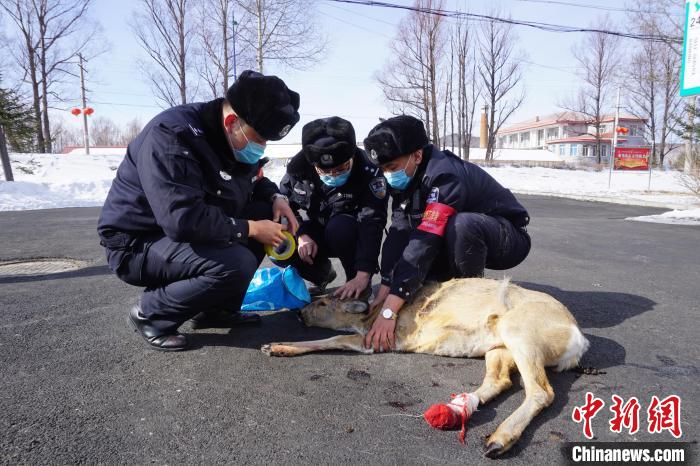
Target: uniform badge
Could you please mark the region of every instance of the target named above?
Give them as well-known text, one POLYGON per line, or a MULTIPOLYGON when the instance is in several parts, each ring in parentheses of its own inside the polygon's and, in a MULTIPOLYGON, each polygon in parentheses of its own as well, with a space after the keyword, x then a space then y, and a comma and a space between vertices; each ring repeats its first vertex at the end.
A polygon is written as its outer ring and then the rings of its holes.
POLYGON ((333 158, 331 154, 323 154, 320 159, 321 164, 325 166, 332 166, 333 164, 333 158))
POLYGON ((376 150, 374 149, 373 148, 370 152, 370 156, 374 162, 378 162, 378 155, 376 150))
POLYGON ((189 128, 192 132, 195 137, 196 137, 200 136, 203 132, 201 129, 193 127, 191 124, 188 124, 189 128))
POLYGON ((375 197, 379 199, 383 199, 386 197, 387 191, 386 183, 385 179, 382 175, 381 177, 376 177, 371 180, 369 184, 370 189, 375 197))
POLYGON ((282 138, 286 136, 289 132, 290 131, 292 126, 290 125, 286 125, 281 129, 279 133, 279 137, 282 138))
POLYGON ((437 187, 433 187, 435 188, 432 188, 427 198, 426 204, 429 204, 438 202, 439 198, 439 188, 437 187))
POLYGON ((232 179, 231 175, 224 171, 222 169, 219 173, 221 177, 224 181, 228 181, 232 179))

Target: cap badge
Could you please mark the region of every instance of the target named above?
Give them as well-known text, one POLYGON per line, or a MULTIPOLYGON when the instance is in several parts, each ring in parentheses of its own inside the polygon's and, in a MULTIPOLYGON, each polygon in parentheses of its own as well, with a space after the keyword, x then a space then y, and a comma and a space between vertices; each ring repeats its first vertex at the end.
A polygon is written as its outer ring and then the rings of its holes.
POLYGON ((373 160, 376 161, 378 160, 378 155, 376 150, 374 149, 373 148, 370 152, 370 155, 373 160))
POLYGON ((328 166, 333 164, 333 158, 331 154, 323 154, 320 159, 321 164, 325 166, 328 166))
POLYGON ((288 124, 281 129, 279 133, 280 138, 282 138, 286 136, 289 132, 291 130, 292 126, 288 124))

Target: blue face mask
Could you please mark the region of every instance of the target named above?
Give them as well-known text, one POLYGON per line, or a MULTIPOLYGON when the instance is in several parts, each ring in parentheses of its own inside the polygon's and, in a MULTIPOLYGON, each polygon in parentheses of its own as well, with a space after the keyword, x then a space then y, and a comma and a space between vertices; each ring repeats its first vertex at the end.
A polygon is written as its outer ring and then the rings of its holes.
POLYGON ((249 164, 255 164, 263 157, 265 146, 251 141, 249 141, 244 148, 239 150, 233 149, 234 156, 237 161, 242 163, 249 164))
POLYGON ((262 158, 266 147, 263 145, 249 140, 239 122, 239 129, 246 140, 246 145, 241 149, 233 149, 234 158, 239 162, 247 164, 255 164, 262 158))
POLYGON ((332 187, 338 187, 344 185, 347 181, 350 175, 351 170, 349 170, 337 176, 319 174, 320 180, 326 185, 332 187))
POLYGON ((391 187, 398 190, 403 190, 407 187, 411 180, 413 176, 408 176, 405 170, 412 156, 412 154, 407 161, 403 169, 392 172, 383 172, 384 176, 391 187))

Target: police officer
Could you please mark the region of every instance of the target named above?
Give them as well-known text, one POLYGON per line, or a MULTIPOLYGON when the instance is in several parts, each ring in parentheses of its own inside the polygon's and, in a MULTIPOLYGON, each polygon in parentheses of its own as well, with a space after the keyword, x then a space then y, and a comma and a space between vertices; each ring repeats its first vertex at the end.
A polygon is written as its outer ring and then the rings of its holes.
POLYGON ((512 194, 478 166, 462 160, 448 151, 441 151, 429 143, 423 123, 412 116, 401 115, 384 121, 372 129, 363 143, 373 161, 381 166, 389 185, 392 198, 392 224, 383 245, 381 267, 381 285, 371 307, 381 306, 380 315, 375 321, 365 340, 365 345, 376 350, 394 348, 395 319, 403 304, 413 298, 427 277, 441 281, 456 277, 481 277, 485 268, 501 270, 514 267, 523 261, 529 252, 531 244, 526 228, 529 221, 528 213, 512 194))
POLYGON ((302 150, 292 158, 287 167, 287 172, 280 185, 281 191, 289 197, 292 208, 298 213, 303 210, 307 216, 298 229, 298 252, 288 261, 277 264, 295 266, 302 277, 316 285, 315 292, 320 293, 337 276, 328 257, 339 257, 346 276, 346 283, 334 293, 341 298, 366 296, 368 299, 371 291, 370 277, 378 270, 378 260, 384 227, 386 223, 388 198, 385 180, 378 168, 369 162, 364 152, 356 146, 355 131, 350 122, 338 117, 316 119, 302 128, 302 150))
POLYGON ((105 248, 109 266, 121 280, 132 285, 146 287, 138 304, 129 311, 129 321, 151 348, 176 352, 187 348, 187 338, 176 330, 186 320, 196 317, 195 328, 228 327, 238 322, 236 315, 253 274, 264 256, 264 245, 278 246, 284 239, 280 217, 285 217, 292 232, 298 227, 294 214, 274 183, 262 176, 261 163, 266 141, 282 139, 298 121, 299 94, 288 89, 281 79, 248 70, 243 72, 228 90, 225 97, 208 102, 183 105, 166 110, 151 120, 129 146, 111 187, 99 219, 98 233, 105 248))

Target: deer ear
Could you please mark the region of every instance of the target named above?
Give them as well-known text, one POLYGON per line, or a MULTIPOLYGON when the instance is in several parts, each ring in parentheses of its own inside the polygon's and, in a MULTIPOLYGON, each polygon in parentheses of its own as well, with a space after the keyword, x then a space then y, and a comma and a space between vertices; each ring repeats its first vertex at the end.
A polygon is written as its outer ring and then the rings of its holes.
POLYGON ((352 300, 341 303, 341 307, 342 311, 353 314, 357 314, 366 313, 369 307, 368 303, 363 301, 357 300, 352 300))

